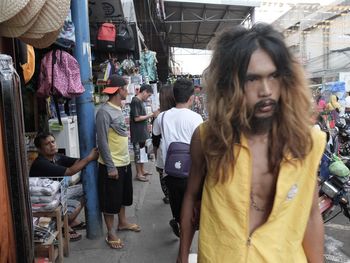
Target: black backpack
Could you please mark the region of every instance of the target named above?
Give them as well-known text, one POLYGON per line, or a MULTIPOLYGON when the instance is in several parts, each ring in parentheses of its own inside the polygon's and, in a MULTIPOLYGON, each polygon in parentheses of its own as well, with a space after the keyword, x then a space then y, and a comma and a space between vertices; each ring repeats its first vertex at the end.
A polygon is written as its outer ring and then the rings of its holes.
POLYGON ((117 26, 117 33, 115 45, 115 50, 121 52, 135 51, 135 46, 134 33, 132 28, 128 22, 126 21, 121 21, 117 26))

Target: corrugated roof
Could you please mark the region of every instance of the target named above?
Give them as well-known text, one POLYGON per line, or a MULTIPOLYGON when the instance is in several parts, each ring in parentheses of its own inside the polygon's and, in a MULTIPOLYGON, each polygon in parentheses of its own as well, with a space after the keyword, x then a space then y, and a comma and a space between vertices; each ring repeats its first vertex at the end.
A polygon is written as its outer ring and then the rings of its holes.
POLYGON ((224 27, 237 25, 251 21, 254 13, 254 7, 258 6, 258 3, 253 1, 245 1, 247 5, 243 5, 242 1, 229 1, 217 0, 217 4, 211 4, 206 1, 206 3, 170 1, 164 1, 166 17, 165 18, 166 28, 170 47, 175 47, 201 49, 205 49, 207 45, 214 35, 224 27), (237 3, 235 5, 231 3, 237 3))

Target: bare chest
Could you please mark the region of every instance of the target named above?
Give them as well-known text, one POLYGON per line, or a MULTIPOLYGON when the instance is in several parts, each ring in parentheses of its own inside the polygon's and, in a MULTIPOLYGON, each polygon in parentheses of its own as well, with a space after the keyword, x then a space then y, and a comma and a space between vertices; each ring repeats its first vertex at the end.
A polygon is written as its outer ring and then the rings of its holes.
POLYGON ((251 158, 251 178, 250 201, 250 232, 252 232, 258 227, 267 221, 268 217, 271 212, 274 200, 276 189, 277 176, 275 176, 269 172, 268 159, 268 147, 267 142, 260 141, 258 142, 254 142, 249 144, 250 148, 251 158))

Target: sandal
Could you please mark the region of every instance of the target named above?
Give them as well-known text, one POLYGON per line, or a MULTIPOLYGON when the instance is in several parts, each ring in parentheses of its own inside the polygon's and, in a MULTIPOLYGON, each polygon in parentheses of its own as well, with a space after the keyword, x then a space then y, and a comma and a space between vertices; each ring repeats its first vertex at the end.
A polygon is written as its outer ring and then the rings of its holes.
POLYGON ((140 175, 142 176, 136 176, 136 179, 143 182, 147 182, 150 180, 144 176, 140 175))
POLYGON ((83 222, 81 222, 78 224, 74 226, 72 226, 70 227, 74 230, 81 230, 86 228, 86 223, 82 221, 83 222))
POLYGON ((82 237, 82 235, 74 230, 70 230, 72 231, 69 231, 69 238, 71 242, 77 241, 81 239, 82 237))
POLYGON ((139 232, 141 231, 141 227, 139 225, 135 224, 129 224, 128 226, 124 227, 120 228, 122 227, 118 227, 118 231, 128 231, 139 232))
POLYGON ((119 238, 116 240, 109 240, 108 235, 105 239, 106 242, 111 249, 121 249, 125 246, 124 245, 120 238, 119 238))
POLYGON ((151 176, 153 174, 149 172, 145 172, 144 175, 145 176, 151 176))

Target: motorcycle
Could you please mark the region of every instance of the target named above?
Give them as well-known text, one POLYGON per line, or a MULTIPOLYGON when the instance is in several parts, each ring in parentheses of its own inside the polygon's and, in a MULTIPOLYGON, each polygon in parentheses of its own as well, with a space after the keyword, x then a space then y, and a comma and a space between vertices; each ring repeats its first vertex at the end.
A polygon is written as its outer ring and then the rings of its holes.
POLYGON ((349 182, 345 182, 340 178, 338 176, 332 175, 326 181, 320 182, 319 199, 319 205, 322 216, 324 223, 328 222, 337 216, 342 212, 350 221, 350 214, 349 199, 345 185, 349 182), (337 207, 341 208, 335 213, 337 207))
MULTIPOLYGON (((323 219, 324 223, 328 222, 337 216, 342 213, 350 220, 349 192, 350 186, 349 174, 349 170, 345 163, 350 163, 349 158, 336 156, 329 151, 327 148, 323 155, 320 168, 320 172, 318 177, 319 191, 319 206, 323 219), (337 207, 341 208, 335 213, 337 207), (339 162, 336 165, 335 162, 339 162)), ((336 145, 332 145, 336 147, 329 147, 334 149, 338 149, 336 145)))
POLYGON ((339 155, 342 156, 350 156, 350 127, 348 118, 342 117, 335 124, 337 128, 336 136, 335 140, 337 141, 337 150, 339 155))

